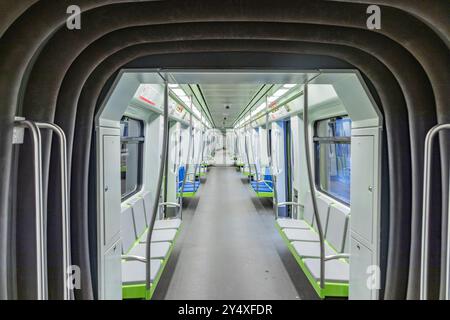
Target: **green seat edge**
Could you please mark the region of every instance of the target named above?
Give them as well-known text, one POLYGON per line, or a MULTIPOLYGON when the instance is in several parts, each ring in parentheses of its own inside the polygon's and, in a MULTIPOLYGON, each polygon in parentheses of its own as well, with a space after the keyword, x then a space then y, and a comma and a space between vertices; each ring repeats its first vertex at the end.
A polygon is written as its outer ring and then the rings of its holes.
MULTIPOLYGON (((196 193, 197 192, 183 192, 183 198, 191 198, 195 197, 196 193)), ((178 193, 177 196, 180 197, 181 197, 181 193, 178 193)))
POLYGON ((141 284, 122 285, 122 300, 131 299, 138 299, 151 300, 152 297, 164 270, 174 247, 179 234, 182 228, 183 224, 181 224, 177 231, 177 232, 168 252, 166 256, 163 260, 161 267, 155 279, 151 285, 150 290, 147 290, 145 283, 141 284))
POLYGON ((280 235, 287 246, 289 250, 294 257, 297 263, 300 267, 317 294, 321 299, 328 297, 348 297, 349 287, 349 283, 343 283, 325 282, 325 287, 323 288, 320 287, 320 281, 316 281, 306 266, 301 258, 297 253, 295 249, 287 238, 284 234, 282 230, 279 226, 275 220, 275 225, 280 235))
POLYGON ((257 196, 257 197, 264 198, 273 198, 274 194, 273 192, 256 192, 255 190, 255 192, 257 196))

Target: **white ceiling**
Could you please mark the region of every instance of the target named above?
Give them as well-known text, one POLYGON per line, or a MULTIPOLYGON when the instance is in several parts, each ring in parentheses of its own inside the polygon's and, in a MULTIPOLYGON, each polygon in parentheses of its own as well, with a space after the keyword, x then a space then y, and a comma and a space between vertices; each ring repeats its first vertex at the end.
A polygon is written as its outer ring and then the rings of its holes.
POLYGON ((199 71, 177 70, 170 70, 170 74, 169 78, 171 82, 181 84, 197 84, 200 88, 205 99, 215 125, 219 129, 228 127, 232 127, 234 122, 241 112, 250 102, 256 93, 266 84, 270 84, 303 83, 317 74, 317 71, 309 70, 288 72, 290 71, 277 72, 261 70, 260 71, 232 70, 211 70, 199 71), (231 107, 228 109, 224 108, 227 104, 231 107))
POLYGON ((200 88, 210 110, 214 122, 218 128, 231 127, 239 114, 247 105, 262 86, 258 84, 201 84, 200 88), (225 107, 227 106, 231 107, 228 109, 225 107))

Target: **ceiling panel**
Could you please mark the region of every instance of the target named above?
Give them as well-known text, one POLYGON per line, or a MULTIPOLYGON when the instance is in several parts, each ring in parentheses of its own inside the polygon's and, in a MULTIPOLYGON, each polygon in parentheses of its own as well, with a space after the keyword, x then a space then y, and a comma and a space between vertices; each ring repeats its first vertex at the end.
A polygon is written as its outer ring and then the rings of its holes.
POLYGON ((200 88, 209 108, 215 123, 218 128, 231 127, 242 109, 245 108, 252 98, 260 89, 263 85, 255 84, 201 84, 200 88), (225 108, 229 105, 229 109, 225 108))

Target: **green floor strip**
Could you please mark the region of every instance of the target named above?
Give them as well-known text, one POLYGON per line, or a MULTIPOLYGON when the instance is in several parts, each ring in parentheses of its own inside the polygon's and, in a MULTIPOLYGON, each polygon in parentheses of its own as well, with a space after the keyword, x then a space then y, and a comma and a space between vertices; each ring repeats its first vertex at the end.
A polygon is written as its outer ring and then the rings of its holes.
POLYGON ((317 281, 312 275, 304 263, 301 257, 297 253, 295 249, 287 238, 277 222, 275 222, 276 227, 280 235, 288 247, 289 250, 292 254, 305 275, 320 298, 322 299, 326 297, 348 297, 349 285, 348 283, 341 283, 325 282, 325 287, 323 288, 320 287, 320 281, 317 281))

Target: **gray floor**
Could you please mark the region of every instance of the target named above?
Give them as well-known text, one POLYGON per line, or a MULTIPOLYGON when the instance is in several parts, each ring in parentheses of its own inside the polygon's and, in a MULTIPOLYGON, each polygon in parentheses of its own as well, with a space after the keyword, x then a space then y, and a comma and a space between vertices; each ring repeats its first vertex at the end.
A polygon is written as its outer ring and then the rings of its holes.
MULTIPOLYGON (((231 167, 214 167, 208 173, 206 182, 197 194, 197 199, 192 199, 195 210, 185 210, 183 228, 164 276, 166 284, 158 285, 156 299, 299 299, 299 295, 290 275, 286 269, 285 255, 292 266, 292 260, 274 226, 274 219, 270 211, 262 214, 257 208, 259 200, 252 198, 253 194, 240 173, 231 167)), ((294 265, 295 271, 299 267, 294 265)))

